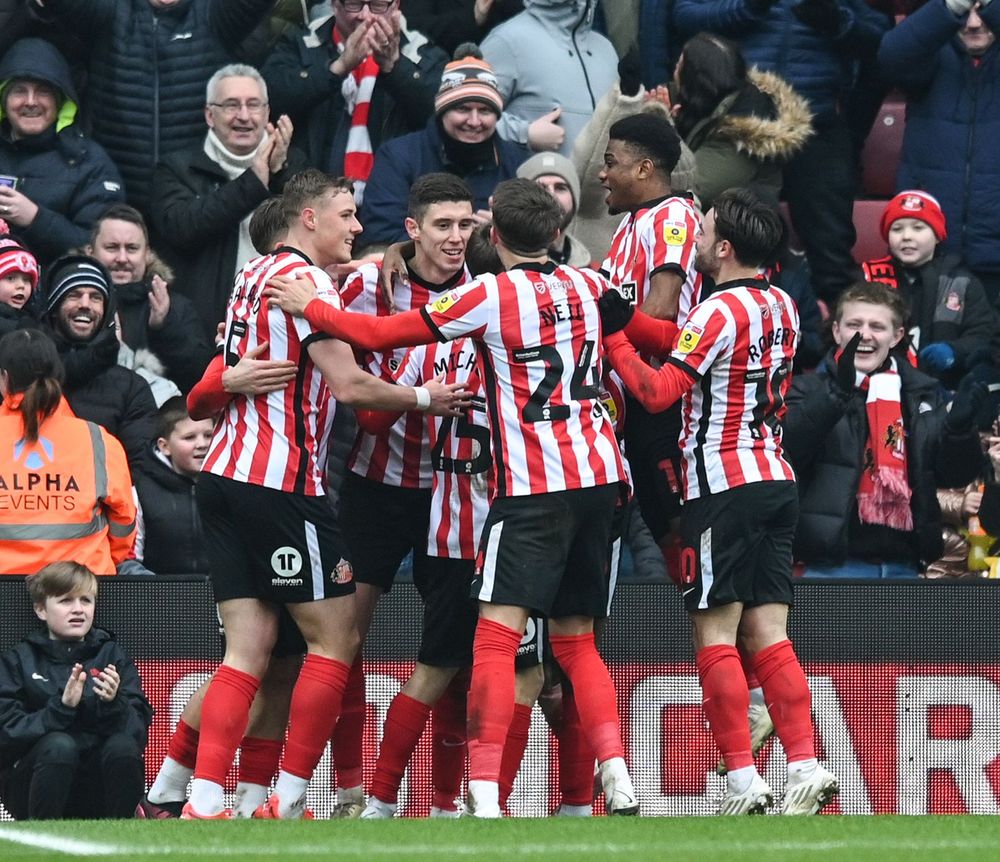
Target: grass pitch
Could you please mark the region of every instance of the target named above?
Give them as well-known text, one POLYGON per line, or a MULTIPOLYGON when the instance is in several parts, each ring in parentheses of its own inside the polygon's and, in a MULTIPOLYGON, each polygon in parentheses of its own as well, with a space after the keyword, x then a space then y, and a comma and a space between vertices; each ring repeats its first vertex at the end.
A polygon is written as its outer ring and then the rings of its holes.
POLYGON ((1000 858, 1000 818, 969 816, 943 817, 842 817, 785 818, 773 817, 742 818, 532 819, 434 821, 430 820, 194 823, 177 821, 74 821, 0 824, 0 860, 64 860, 72 857, 150 860, 301 860, 336 859, 381 862, 468 860, 486 862, 490 860, 556 862, 663 860, 670 862, 711 862, 715 860, 759 860, 763 862, 832 862, 839 859, 849 862, 978 862, 1000 858))

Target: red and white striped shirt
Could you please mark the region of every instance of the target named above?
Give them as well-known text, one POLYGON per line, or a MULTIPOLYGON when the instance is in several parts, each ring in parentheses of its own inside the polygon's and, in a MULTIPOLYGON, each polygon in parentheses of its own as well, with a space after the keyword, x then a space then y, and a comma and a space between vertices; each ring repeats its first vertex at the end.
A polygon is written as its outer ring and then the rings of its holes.
POLYGON ((701 289, 702 277, 694 268, 696 238, 701 224, 701 217, 689 199, 674 196, 625 216, 616 230, 608 254, 601 267, 601 271, 624 297, 637 306, 641 306, 649 295, 651 277, 659 271, 672 271, 684 277, 680 296, 677 323, 681 325, 698 298, 701 289))
POLYGON ((424 317, 444 341, 467 335, 477 341, 492 440, 496 495, 502 497, 538 494, 622 482, 624 475, 613 425, 601 401, 599 385, 603 352, 597 299, 609 287, 605 279, 595 272, 551 264, 519 266, 499 276, 486 275, 423 308, 424 317))
POLYGON ((782 455, 780 423, 785 413, 784 397, 791 379, 792 363, 799 336, 799 316, 793 300, 784 292, 759 278, 728 282, 692 310, 668 361, 680 365, 699 380, 683 395, 681 445, 686 500, 761 481, 794 480, 794 473, 782 455))
MULTIPOLYGON (((430 488, 433 481, 423 412, 414 410, 403 414, 397 422, 384 432, 374 435, 359 429, 347 467, 358 475, 376 482, 407 488, 430 488)), ((346 310, 376 316, 388 316, 391 312, 378 287, 379 265, 373 263, 362 266, 345 281, 340 294, 346 310)), ((419 308, 469 279, 468 273, 465 269, 444 285, 426 284, 410 270, 409 286, 397 285, 394 291, 394 301, 399 312, 419 308)), ((408 348, 398 348, 388 354, 357 351, 359 363, 371 373, 384 379, 392 379, 408 348)))
POLYGON ((466 415, 458 418, 426 415, 433 473, 432 497, 427 552, 431 556, 474 560, 490 501, 488 481, 492 461, 485 399, 477 364, 477 350, 473 340, 462 338, 450 342, 419 346, 408 351, 396 374, 396 381, 402 385, 419 386, 443 373, 445 384, 461 382, 473 396, 473 405, 466 415))
POLYGON ((288 492, 317 496, 325 494, 326 445, 337 406, 321 373, 309 358, 307 347, 311 341, 328 338, 303 319, 293 317, 276 308, 270 308, 261 296, 267 281, 274 276, 298 277, 307 274, 316 286, 319 298, 338 308, 342 306, 338 294, 328 275, 295 250, 283 250, 249 261, 237 275, 226 313, 225 365, 234 366, 240 357, 266 340, 270 344, 265 359, 294 361, 298 367, 296 378, 282 390, 254 397, 234 396, 219 419, 202 470, 234 480, 288 492))

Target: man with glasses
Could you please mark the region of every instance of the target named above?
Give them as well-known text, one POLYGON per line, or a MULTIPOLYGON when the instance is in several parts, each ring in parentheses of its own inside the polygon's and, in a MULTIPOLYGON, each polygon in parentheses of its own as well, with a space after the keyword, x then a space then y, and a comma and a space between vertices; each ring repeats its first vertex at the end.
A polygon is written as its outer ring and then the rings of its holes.
POLYGON ((70 33, 88 47, 87 111, 93 138, 105 148, 123 175, 128 202, 139 209, 149 219, 150 192, 155 166, 166 155, 198 144, 205 134, 201 119, 205 83, 216 69, 237 59, 239 46, 270 13, 275 0, 119 0, 115 2, 93 2, 89 0, 25 0, 32 13, 70 33))
POLYGON ((275 110, 289 115, 294 121, 311 164, 336 175, 345 175, 354 181, 356 199, 360 202, 373 162, 373 154, 382 142, 423 128, 434 111, 434 100, 448 56, 419 32, 408 30, 397 0, 333 0, 332 15, 314 21, 298 32, 285 35, 261 69, 270 89, 275 110))
POLYGON ((158 165, 154 177, 151 217, 156 236, 172 250, 177 285, 194 303, 206 334, 214 336, 218 322, 223 318, 234 275, 256 253, 249 238, 249 220, 255 208, 268 197, 282 192, 286 179, 306 166, 304 157, 289 149, 293 128, 286 115, 271 124, 267 87, 258 70, 243 64, 230 64, 218 70, 208 82, 204 114, 208 129, 202 144, 192 149, 170 155, 158 165))

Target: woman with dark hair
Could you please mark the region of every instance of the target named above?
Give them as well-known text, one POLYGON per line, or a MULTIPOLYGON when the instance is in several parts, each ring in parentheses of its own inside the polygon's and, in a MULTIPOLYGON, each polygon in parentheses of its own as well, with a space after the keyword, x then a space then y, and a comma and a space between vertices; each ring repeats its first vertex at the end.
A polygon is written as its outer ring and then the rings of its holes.
POLYGON ((726 189, 739 186, 753 186, 770 190, 776 195, 781 189, 783 164, 802 148, 812 131, 809 105, 778 75, 748 67, 736 43, 711 33, 698 33, 685 44, 674 71, 671 112, 679 133, 694 153, 696 164, 695 192, 707 212, 716 196, 726 189))
POLYGON ((63 368, 53 341, 40 330, 23 329, 7 333, 0 341, 0 450, 12 459, 2 465, 3 485, 0 489, 0 542, 5 550, 0 557, 0 574, 33 574, 50 562, 73 559, 99 575, 115 575, 116 565, 128 556, 134 539, 136 511, 132 496, 130 473, 121 443, 100 426, 75 417, 62 394, 63 368))

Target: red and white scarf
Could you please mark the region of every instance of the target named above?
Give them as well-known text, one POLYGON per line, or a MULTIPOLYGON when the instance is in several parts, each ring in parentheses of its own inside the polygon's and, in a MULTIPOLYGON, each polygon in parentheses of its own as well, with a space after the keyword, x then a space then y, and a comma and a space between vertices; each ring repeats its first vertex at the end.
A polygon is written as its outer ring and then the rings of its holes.
POLYGON ((862 472, 857 495, 859 521, 863 523, 884 525, 902 531, 913 531, 913 518, 910 503, 912 493, 908 483, 906 446, 901 407, 901 380, 896 368, 895 359, 890 359, 887 369, 868 376, 862 388, 867 388, 866 409, 869 429, 862 472))
MULTIPOLYGON (((354 181, 356 204, 361 204, 366 183, 370 175, 373 163, 373 153, 368 127, 370 104, 379 69, 374 56, 370 54, 344 78, 341 91, 351 116, 351 120, 344 160, 344 175, 354 181)), ((344 40, 335 25, 332 33, 334 44, 339 53, 343 51, 344 40)))

